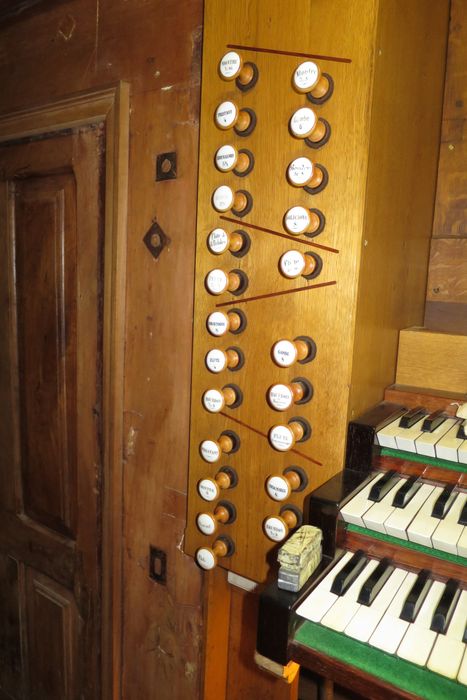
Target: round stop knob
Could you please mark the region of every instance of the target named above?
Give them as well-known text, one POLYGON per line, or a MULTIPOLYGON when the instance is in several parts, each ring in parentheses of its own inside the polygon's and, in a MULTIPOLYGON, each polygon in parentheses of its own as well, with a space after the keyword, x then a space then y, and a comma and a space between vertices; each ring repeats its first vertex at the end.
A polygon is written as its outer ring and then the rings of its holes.
POLYGON ((242 400, 242 394, 240 388, 234 385, 227 385, 221 389, 209 389, 203 394, 202 401, 204 408, 211 413, 218 413, 226 406, 231 408, 235 408, 239 406, 242 400))
POLYGON ((272 408, 278 411, 284 411, 290 408, 293 404, 297 403, 302 404, 310 400, 313 394, 313 390, 311 384, 305 378, 298 378, 289 384, 283 384, 281 383, 272 385, 268 391, 268 401, 272 408))
POLYGON ((243 361, 243 356, 241 352, 238 348, 228 348, 226 351, 216 348, 211 350, 206 354, 205 363, 208 370, 214 373, 219 373, 227 368, 231 370, 239 369, 243 361))
POLYGON ((302 276, 308 278, 316 277, 320 272, 322 268, 322 260, 317 254, 309 252, 303 254, 297 250, 289 250, 282 255, 279 261, 279 268, 282 275, 290 280, 302 276))
POLYGON ((249 236, 243 231, 237 230, 232 232, 228 232, 221 228, 215 228, 210 233, 207 240, 209 251, 215 255, 220 255, 229 250, 231 253, 236 254, 247 252, 247 248, 249 247, 249 236))
POLYGON ((332 80, 329 75, 322 73, 318 65, 311 61, 305 61, 298 66, 294 72, 292 79, 292 83, 294 88, 297 92, 311 94, 312 97, 321 102, 330 97, 332 93, 333 85, 332 80))
POLYGON ((212 294, 217 296, 225 292, 228 292, 240 294, 247 288, 247 279, 245 273, 239 270, 226 271, 222 269, 216 268, 208 273, 205 280, 205 284, 208 291, 212 294))
POLYGON ((284 339, 279 340, 273 345, 272 352, 273 359, 276 364, 281 367, 290 367, 296 362, 307 362, 315 358, 316 352, 316 347, 314 341, 310 338, 305 337, 292 340, 284 339))
POLYGON ((236 80, 238 87, 246 89, 253 86, 257 81, 258 73, 256 65, 250 62, 244 62, 242 57, 236 51, 230 51, 221 58, 219 65, 219 74, 222 79, 226 81, 236 80))
POLYGON ((266 481, 266 491, 271 498, 276 501, 282 501, 288 499, 292 491, 300 491, 307 486, 308 480, 304 471, 298 467, 290 467, 281 474, 270 475, 266 481))
POLYGON ((220 494, 220 491, 232 488, 237 484, 238 479, 235 471, 229 467, 224 467, 216 474, 214 478, 207 477, 202 479, 198 482, 198 493, 205 501, 216 501, 220 494))
POLYGON ((278 542, 284 540, 288 535, 290 530, 296 528, 300 521, 300 517, 296 510, 289 507, 282 509, 279 516, 271 516, 266 518, 263 524, 264 531, 267 537, 273 541, 278 542))
POLYGON ((246 324, 246 318, 240 310, 235 311, 230 311, 226 313, 219 311, 214 312, 209 315, 207 321, 207 328, 210 334, 217 337, 223 336, 225 334, 229 331, 233 333, 238 333, 242 331, 246 324))
POLYGON ((327 129, 325 120, 317 118, 316 114, 312 108, 308 107, 301 107, 293 114, 289 122, 289 128, 292 135, 296 138, 306 139, 315 144, 324 141, 327 135, 327 129))
POLYGON ((220 558, 231 556, 235 550, 234 544, 232 540, 225 536, 223 536, 216 539, 212 547, 205 547, 199 548, 196 552, 196 561, 200 567, 206 570, 211 570, 217 565, 219 557, 220 558))
POLYGON ((279 424, 272 427, 269 432, 269 440, 272 447, 278 451, 284 452, 293 448, 296 442, 304 441, 310 436, 311 432, 308 422, 301 418, 299 419, 293 419, 286 424, 279 424))
POLYGON ((221 434, 217 441, 208 439, 203 441, 200 445, 200 452, 201 456, 206 462, 213 463, 217 462, 221 457, 223 453, 228 454, 234 452, 238 449, 240 442, 238 437, 231 431, 229 431, 221 434))
POLYGON ((239 109, 237 105, 231 101, 224 101, 216 108, 214 117, 216 126, 222 130, 226 130, 232 128, 240 135, 248 135, 253 129, 256 122, 256 118, 254 112, 250 109, 239 109))
POLYGON ((254 164, 254 160, 251 152, 246 149, 237 150, 235 146, 228 144, 220 147, 217 151, 214 158, 215 166, 222 172, 229 172, 233 170, 238 175, 243 176, 250 172, 254 164))
POLYGON ((327 183, 328 177, 326 169, 321 165, 313 163, 308 157, 298 157, 289 164, 287 171, 287 178, 290 184, 296 187, 304 187, 309 193, 316 193, 322 190, 327 183))
POLYGON ((228 185, 222 185, 214 190, 212 197, 212 204, 215 210, 222 213, 226 212, 230 210, 237 216, 244 215, 250 211, 252 207, 252 199, 250 193, 244 190, 233 191, 228 185))
POLYGON ((215 534, 219 523, 224 524, 228 524, 234 521, 236 516, 235 507, 230 502, 221 502, 216 507, 212 513, 205 512, 199 513, 196 519, 197 528, 204 534, 209 535, 215 534))
POLYGON ((292 235, 299 235, 303 233, 308 234, 317 234, 324 228, 324 215, 318 209, 308 209, 302 206, 294 206, 287 211, 284 217, 283 223, 287 232, 292 235))

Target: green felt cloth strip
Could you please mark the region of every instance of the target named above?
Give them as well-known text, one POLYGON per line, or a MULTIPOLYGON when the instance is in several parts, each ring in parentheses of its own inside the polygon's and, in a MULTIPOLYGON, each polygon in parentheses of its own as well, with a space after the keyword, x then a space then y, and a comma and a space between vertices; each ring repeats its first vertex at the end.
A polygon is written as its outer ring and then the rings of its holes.
POLYGON ((423 463, 428 465, 435 466, 460 472, 467 473, 467 464, 462 464, 458 462, 453 462, 446 460, 432 458, 414 453, 397 450, 390 448, 381 448, 381 456, 388 456, 400 459, 423 463))
POLYGON ((295 634, 295 641, 364 671, 404 690, 427 700, 467 700, 467 687, 409 662, 381 651, 370 646, 312 622, 305 621, 295 634))
POLYGON ((461 566, 467 566, 467 559, 461 556, 451 554, 437 549, 431 548, 406 540, 398 538, 369 529, 363 528, 353 524, 347 524, 346 529, 349 531, 368 536, 378 540, 405 547, 407 549, 418 551, 433 557, 451 562, 461 566))

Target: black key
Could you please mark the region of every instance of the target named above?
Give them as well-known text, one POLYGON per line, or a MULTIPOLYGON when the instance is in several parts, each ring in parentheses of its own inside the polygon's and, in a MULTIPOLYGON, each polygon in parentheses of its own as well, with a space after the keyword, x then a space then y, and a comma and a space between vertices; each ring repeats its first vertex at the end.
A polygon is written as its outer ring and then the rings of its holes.
POLYGON ((467 420, 465 420, 460 423, 456 436, 459 439, 467 439, 467 420))
POLYGON ((445 635, 450 622, 462 590, 459 587, 459 581, 453 579, 449 579, 446 584, 444 591, 439 601, 434 613, 430 627, 431 630, 445 635))
POLYGON ((462 638, 463 643, 467 643, 467 623, 466 626, 464 630, 463 639, 462 638))
POLYGON ((451 507, 454 501, 457 496, 458 492, 453 492, 454 485, 447 485, 436 500, 433 506, 431 516, 441 519, 444 519, 451 507))
POLYGON ((367 559, 363 551, 364 550, 358 550, 341 570, 337 574, 333 581, 331 588, 331 592, 339 596, 343 595, 354 581, 367 563, 367 559))
POLYGON ((381 560, 375 569, 364 583, 359 593, 357 601, 360 604, 370 606, 394 570, 394 567, 391 563, 390 559, 386 557, 381 560))
POLYGON ((429 578, 430 572, 423 568, 419 573, 405 601, 400 614, 400 619, 413 623, 415 620, 421 607, 432 584, 432 579, 429 578))
POLYGON ((375 502, 379 502, 388 492, 394 485, 394 481, 393 477, 398 473, 394 470, 389 470, 373 485, 371 489, 369 494, 368 499, 375 502))
POLYGON ((393 507, 403 508, 410 502, 413 497, 418 491, 422 484, 422 483, 417 476, 412 476, 405 480, 402 485, 397 491, 394 497, 392 504, 393 507))
POLYGON ((402 428, 410 428, 424 416, 427 415, 427 411, 421 406, 419 406, 412 409, 402 416, 398 425, 402 428))
POLYGON ((462 525, 467 525, 467 499, 464 505, 459 518, 458 523, 462 525))
POLYGON ((438 427, 447 419, 447 415, 443 411, 443 409, 440 409, 428 415, 425 419, 422 425, 422 432, 427 432, 431 433, 438 427))

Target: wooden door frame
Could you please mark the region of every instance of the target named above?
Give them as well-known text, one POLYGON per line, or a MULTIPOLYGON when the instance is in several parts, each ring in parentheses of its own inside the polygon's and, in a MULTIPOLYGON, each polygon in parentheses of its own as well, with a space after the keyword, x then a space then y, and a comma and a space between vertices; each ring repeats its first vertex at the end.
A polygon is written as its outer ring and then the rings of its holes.
POLYGON ((107 88, 81 92, 56 101, 0 116, 0 144, 44 133, 52 133, 66 129, 104 122, 106 137, 105 187, 103 350, 103 481, 102 525, 103 531, 102 554, 102 654, 101 664, 102 696, 105 700, 121 698, 122 578, 123 462, 122 446, 123 442, 124 349, 126 278, 128 175, 129 149, 129 83, 120 82, 107 88))

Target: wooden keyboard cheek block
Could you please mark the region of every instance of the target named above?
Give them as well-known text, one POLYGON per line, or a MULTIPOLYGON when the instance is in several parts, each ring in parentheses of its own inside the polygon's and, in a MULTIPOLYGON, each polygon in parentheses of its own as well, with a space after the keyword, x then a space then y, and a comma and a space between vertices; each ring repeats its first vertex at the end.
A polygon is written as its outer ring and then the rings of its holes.
POLYGON ((236 545, 233 555, 219 558, 218 564, 256 581, 264 581, 270 568, 266 558, 275 545, 265 537, 262 525, 266 517, 279 514, 282 504, 273 501, 265 488, 267 477, 295 465, 307 472, 308 486, 302 491, 292 491, 287 502, 302 511, 307 494, 343 468, 347 423, 382 398, 384 388, 393 381, 399 328, 422 323, 429 236, 437 159, 445 46, 446 3, 415 3, 419 9, 402 17, 390 0, 328 0, 327 4, 289 0, 286 12, 283 3, 207 0, 205 9, 196 254, 188 522, 184 549, 192 556, 201 546, 213 546, 196 528, 196 516, 204 507, 196 487, 201 478, 214 478, 220 467, 231 466, 238 475, 238 485, 228 490, 228 498, 235 506, 238 518, 229 525, 218 524, 218 533, 230 536, 236 545), (213 383, 213 376, 205 366, 205 356, 213 347, 224 351, 231 345, 239 347, 246 361, 234 374, 227 368, 216 376, 219 388, 234 381, 244 395, 242 405, 210 415, 202 406, 202 395, 213 383), (314 104, 291 87, 293 72, 311 53, 322 72, 333 77, 333 95, 323 104, 314 104), (331 126, 328 142, 318 150, 290 134, 289 122, 296 110, 308 106, 331 126), (287 183, 287 166, 295 159, 304 156, 322 165, 330 176, 326 187, 315 195, 287 183), (231 45, 251 48, 235 48, 245 62, 257 65, 259 81, 247 92, 218 76, 218 64, 231 45), (278 414, 268 403, 268 389, 274 384, 290 384, 296 376, 303 376, 313 385, 313 399, 278 414), (277 265, 282 255, 290 249, 315 252, 322 259, 322 270, 316 278, 285 279, 277 265), (316 357, 310 362, 287 367, 279 367, 272 359, 272 348, 279 339, 295 339, 305 336, 316 342, 316 357), (311 425, 311 437, 284 454, 272 448, 267 437, 272 426, 302 417, 311 425), (325 228, 316 236, 287 236, 283 216, 294 206, 318 210, 325 215, 325 228), (248 136, 215 127, 215 109, 226 100, 255 113, 256 126, 248 136), (205 240, 217 226, 231 233, 240 228, 248 233, 252 244, 247 254, 238 259, 227 250, 219 257, 210 253, 205 240), (224 143, 252 152, 255 166, 244 178, 216 169, 213 156, 224 143), (240 294, 209 295, 205 286, 206 275, 217 266, 226 271, 241 270, 248 278, 248 287, 240 294), (244 217, 213 210, 212 193, 222 185, 250 193, 254 205, 244 217), (230 331, 215 339, 206 329, 207 317, 215 311, 242 310, 248 324, 234 337, 230 331), (211 465, 200 458, 200 444, 230 430, 239 435, 240 448, 211 465), (402 72, 406 78, 397 84, 397 106, 387 115, 387 91, 402 72), (392 187, 394 171, 398 173, 398 188, 392 187), (418 182, 416 201, 412 196, 414 181, 418 182), (428 75, 430 80, 418 81, 420 74, 428 75), (381 299, 384 303, 384 324, 381 318, 381 299), (404 169, 398 167, 403 153, 404 169))

